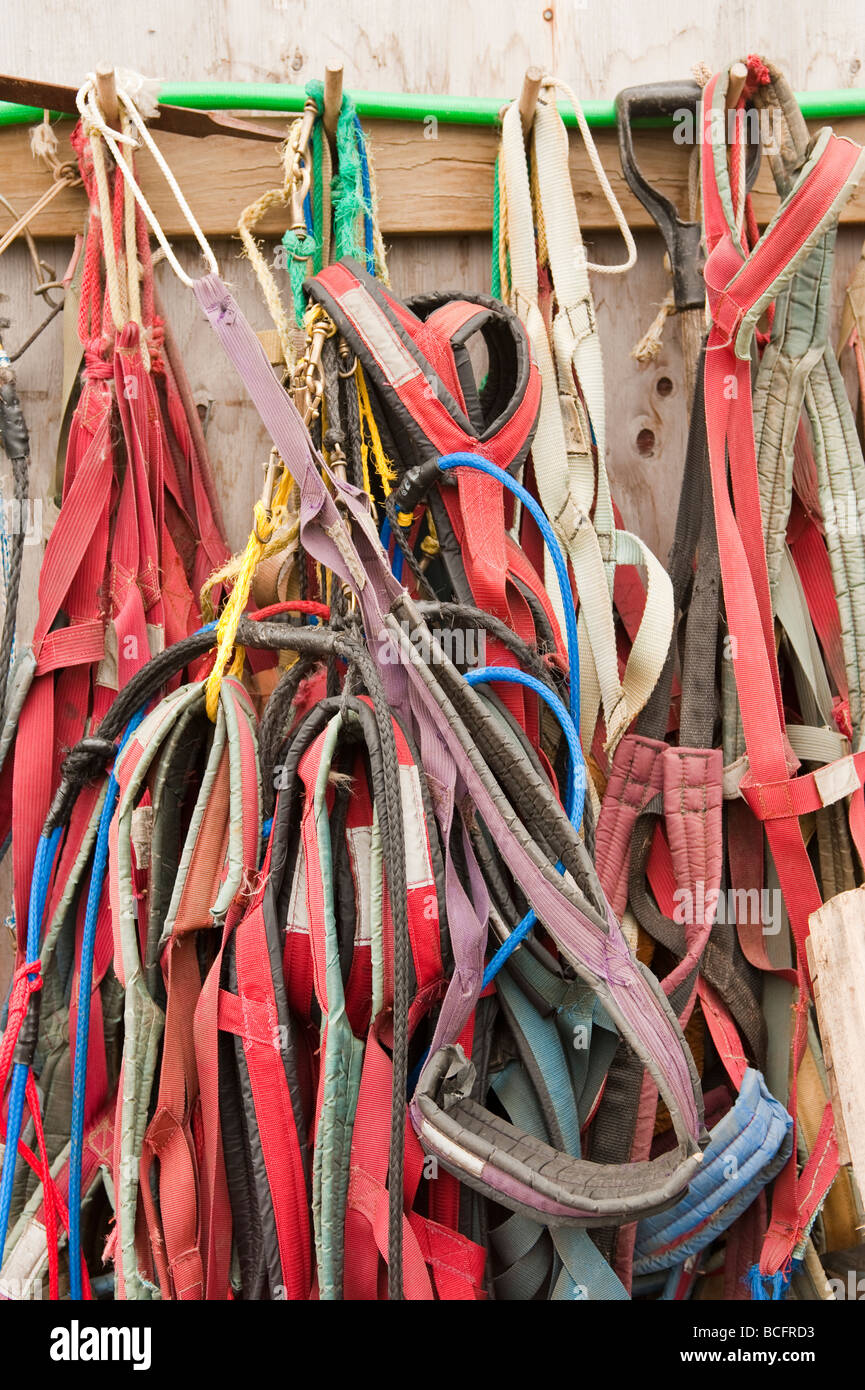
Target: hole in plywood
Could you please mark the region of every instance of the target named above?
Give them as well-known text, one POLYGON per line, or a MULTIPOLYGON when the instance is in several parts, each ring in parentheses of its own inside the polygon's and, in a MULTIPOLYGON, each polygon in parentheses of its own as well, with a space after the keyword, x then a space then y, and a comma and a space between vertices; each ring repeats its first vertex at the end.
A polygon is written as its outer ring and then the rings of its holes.
POLYGON ((667 397, 673 392, 673 381, 667 376, 661 376, 656 383, 656 391, 662 397, 667 397))
POLYGON ((654 454, 655 444, 655 434, 650 428, 643 428, 638 433, 636 441, 637 452, 644 457, 649 457, 654 454))

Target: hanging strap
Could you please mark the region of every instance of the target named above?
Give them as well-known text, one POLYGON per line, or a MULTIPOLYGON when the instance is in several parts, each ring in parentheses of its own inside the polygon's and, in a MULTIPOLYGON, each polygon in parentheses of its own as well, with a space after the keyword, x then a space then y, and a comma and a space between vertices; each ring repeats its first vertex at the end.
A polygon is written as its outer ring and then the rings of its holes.
MULTIPOLYGON (((795 1076, 804 1043, 805 1000, 809 985, 804 946, 808 931, 808 916, 821 902, 798 822, 790 765, 795 765, 785 736, 754 453, 749 362, 751 341, 758 320, 850 195, 865 161, 861 148, 826 131, 820 133, 794 187, 747 259, 737 241, 735 219, 727 185, 726 144, 713 139, 712 112, 724 106, 726 79, 722 76, 708 85, 704 110, 703 199, 709 254, 704 272, 713 324, 706 359, 707 423, 713 492, 728 623, 735 642, 732 655, 750 769, 746 779, 760 805, 764 787, 786 802, 786 811, 764 822, 787 906, 796 946, 801 999, 797 1014, 791 1108, 795 1116, 795 1076), (726 464, 728 449, 735 510, 730 499, 726 464), (724 390, 734 380, 736 392, 724 390)), ((773 1220, 760 1264, 763 1275, 783 1273, 831 1178, 831 1154, 816 1150, 812 1154, 819 1183, 798 1212, 795 1163, 788 1164, 776 1184, 773 1220)))
MULTIPOLYGON (((605 414, 601 352, 584 251, 570 184, 567 133, 553 101, 540 102, 535 120, 535 148, 540 206, 558 308, 549 334, 539 305, 533 212, 522 127, 516 103, 507 110, 503 125, 503 162, 508 198, 508 226, 514 306, 525 322, 539 364, 543 390, 538 427, 533 446, 533 462, 540 499, 572 564, 578 593, 581 675, 587 687, 582 700, 581 734, 585 747, 592 744, 599 701, 603 707, 607 750, 611 753, 649 696, 659 676, 673 621, 670 583, 661 565, 638 538, 616 528, 606 471, 605 414), (646 604, 621 681, 616 641, 613 592, 616 563, 643 565, 648 577, 646 604)), ((547 586, 562 617, 557 587, 548 572, 547 586)))
MULTIPOLYGON (((442 766, 442 754, 431 749, 431 735, 448 754, 532 906, 574 968, 597 991, 615 1024, 632 1040, 657 1079, 679 1130, 681 1151, 661 1161, 658 1186, 647 1199, 643 1173, 624 1179, 637 1206, 663 1190, 663 1200, 686 1183, 698 1160, 696 1142, 700 1129, 697 1080, 690 1067, 677 1025, 651 982, 632 958, 613 916, 591 918, 549 863, 513 823, 512 814, 492 790, 487 769, 452 701, 467 702, 480 722, 483 710, 430 634, 436 669, 423 662, 398 618, 408 617, 410 630, 428 631, 410 601, 395 584, 367 513, 357 502, 354 488, 332 480, 354 524, 351 539, 323 482, 297 412, 272 374, 261 347, 226 288, 213 276, 196 284, 196 295, 250 391, 301 491, 301 534, 307 549, 352 584, 362 611, 371 652, 384 637, 399 659, 380 665, 381 678, 397 713, 412 714, 424 767, 442 766), (446 695, 435 674, 452 672, 453 686, 446 695), (385 617, 382 610, 398 599, 397 615, 385 617)), ((453 1045, 446 1040, 458 1036, 480 990, 485 932, 468 919, 469 901, 460 899, 448 855, 448 918, 453 937, 456 923, 464 922, 466 935, 457 955, 457 967, 442 1009, 434 1047, 411 1111, 426 1143, 438 1151, 441 1106, 431 1100, 429 1116, 422 1113, 421 1095, 434 1094, 450 1065, 453 1045)), ((551 813, 565 854, 577 852, 578 841, 560 807, 551 813)), ((577 1182, 562 1205, 567 1215, 581 1206, 582 1169, 567 1174, 577 1182)), ((547 1209, 547 1200, 524 1182, 520 1199, 547 1209)), ((449 820, 438 805, 445 846, 449 820)), ((472 890, 483 903, 482 884, 472 881, 472 890)), ((611 1196, 608 1206, 619 1206, 618 1196, 611 1196)))

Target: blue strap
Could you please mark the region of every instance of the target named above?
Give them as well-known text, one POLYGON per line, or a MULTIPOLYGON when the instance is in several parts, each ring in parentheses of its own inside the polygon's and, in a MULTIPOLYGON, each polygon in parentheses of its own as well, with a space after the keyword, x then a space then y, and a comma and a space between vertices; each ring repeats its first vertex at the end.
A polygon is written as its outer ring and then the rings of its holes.
POLYGON ((540 530, 555 567, 561 595, 565 621, 570 675, 569 704, 571 718, 576 728, 580 728, 580 680, 577 626, 574 602, 565 558, 548 518, 533 496, 505 470, 478 455, 467 452, 456 452, 442 457, 437 461, 439 469, 445 472, 457 467, 468 467, 492 477, 513 494, 529 512, 540 530))
POLYGON ((634 1262, 634 1273, 641 1274, 679 1264, 687 1257, 702 1250, 750 1206, 759 1192, 781 1169, 792 1151, 792 1119, 784 1107, 771 1095, 760 1072, 750 1068, 745 1073, 736 1103, 713 1129, 703 1161, 684 1198, 671 1209, 640 1221, 637 1233, 634 1262), (665 1248, 676 1242, 674 1250, 665 1248))
MULTIPOLYGON (((576 727, 558 696, 540 681, 526 673, 509 667, 486 667, 467 672, 464 679, 473 686, 494 681, 501 681, 523 685, 532 690, 544 700, 556 715, 565 735, 570 755, 570 773, 566 802, 570 820, 575 830, 579 829, 583 814, 586 782, 585 765, 576 727)), ((507 959, 528 934, 537 920, 535 910, 531 909, 498 949, 486 967, 483 978, 483 988, 491 982, 507 959)), ((564 868, 560 861, 556 867, 561 874, 564 868)))
MULTIPOLYGON (((88 894, 82 941, 79 977, 79 999, 75 1043, 69 1167, 69 1230, 70 1296, 76 1300, 82 1299, 81 1258, 81 1193, 90 1014, 95 940, 99 908, 108 864, 110 826, 119 795, 119 786, 112 768, 100 817, 88 894)), ((143 706, 130 720, 125 729, 118 748, 118 755, 143 719, 147 706, 143 706)))
MULTIPOLYGON (((30 1069, 28 1064, 15 1063, 9 1099, 5 1146, 0 1184, 0 1265, 2 1262, 10 1216, 19 1140, 21 1135, 26 1086, 30 1069)), ((41 835, 38 844, 29 899, 26 953, 28 962, 35 961, 38 957, 42 922, 57 851, 62 835, 62 826, 57 826, 49 836, 41 835)))
MULTIPOLYGON (((393 574, 399 583, 402 580, 404 555, 399 546, 395 544, 393 558, 391 566, 393 574)), ((381 528, 380 539, 383 549, 388 553, 392 531, 389 517, 385 517, 381 528)))

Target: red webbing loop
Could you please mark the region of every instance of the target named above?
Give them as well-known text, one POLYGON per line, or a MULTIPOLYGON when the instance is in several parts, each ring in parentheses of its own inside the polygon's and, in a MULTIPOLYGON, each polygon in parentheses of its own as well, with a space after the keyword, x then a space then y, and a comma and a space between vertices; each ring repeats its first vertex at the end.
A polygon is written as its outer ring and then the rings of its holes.
MULTIPOLYGON (((861 151, 851 142, 831 136, 817 162, 786 202, 784 209, 747 259, 734 244, 720 198, 713 155, 711 114, 717 77, 706 88, 704 112, 703 202, 709 253, 705 277, 713 321, 705 361, 706 424, 723 585, 740 709, 751 770, 741 790, 762 816, 796 944, 798 993, 789 1107, 795 1122, 797 1073, 806 1042, 805 1011, 810 985, 805 949, 809 916, 822 902, 798 821, 799 807, 810 802, 812 776, 790 780, 794 765, 785 731, 766 564, 753 429, 749 363, 736 357, 735 336, 746 312, 769 292, 791 259, 815 231, 847 182, 861 151), (727 481, 728 456, 733 502, 727 481)), ((798 1209, 795 1146, 793 1157, 776 1181, 772 1224, 764 1246, 760 1272, 768 1275, 787 1268, 807 1213, 798 1209)), ((817 1175, 825 1179, 832 1158, 827 1152, 817 1175)))

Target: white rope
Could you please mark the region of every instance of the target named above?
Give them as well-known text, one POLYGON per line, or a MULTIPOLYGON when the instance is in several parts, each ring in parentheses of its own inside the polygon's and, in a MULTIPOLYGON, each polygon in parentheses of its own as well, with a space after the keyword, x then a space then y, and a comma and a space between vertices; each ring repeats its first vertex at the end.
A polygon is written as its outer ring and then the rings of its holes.
POLYGON ((621 274, 631 269, 636 263, 637 253, 633 235, 603 167, 579 99, 567 83, 558 77, 548 75, 543 78, 543 87, 560 89, 565 95, 575 114, 589 159, 605 198, 624 240, 628 253, 628 260, 617 265, 587 263, 587 269, 603 275, 621 274))
POLYGON ((137 129, 141 140, 114 130, 106 124, 95 95, 95 78, 91 73, 77 94, 76 103, 83 120, 101 134, 112 153, 165 255, 179 279, 190 289, 195 283, 178 261, 158 221, 119 148, 122 143, 138 149, 142 140, 160 168, 213 274, 220 274, 217 261, 174 176, 130 96, 122 87, 117 87, 117 96, 137 129))

